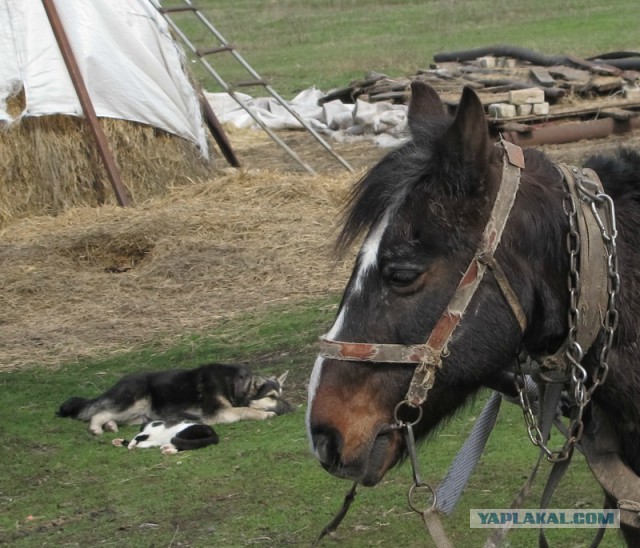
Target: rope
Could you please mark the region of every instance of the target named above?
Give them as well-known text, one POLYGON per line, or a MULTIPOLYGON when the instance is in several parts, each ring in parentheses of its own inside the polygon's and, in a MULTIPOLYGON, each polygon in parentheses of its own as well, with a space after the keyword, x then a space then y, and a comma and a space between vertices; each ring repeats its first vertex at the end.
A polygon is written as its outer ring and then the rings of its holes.
POLYGON ((358 482, 354 482, 349 492, 345 496, 342 507, 331 521, 321 532, 318 537, 312 545, 313 547, 318 546, 323 537, 335 531, 346 515, 352 502, 355 498, 358 482))
POLYGON ((435 508, 430 508, 422 513, 422 518, 426 528, 437 548, 453 548, 453 545, 447 536, 439 516, 439 511, 435 508))
POLYGON ((620 499, 617 504, 619 509, 637 512, 640 512, 640 502, 635 501, 626 499, 620 499))

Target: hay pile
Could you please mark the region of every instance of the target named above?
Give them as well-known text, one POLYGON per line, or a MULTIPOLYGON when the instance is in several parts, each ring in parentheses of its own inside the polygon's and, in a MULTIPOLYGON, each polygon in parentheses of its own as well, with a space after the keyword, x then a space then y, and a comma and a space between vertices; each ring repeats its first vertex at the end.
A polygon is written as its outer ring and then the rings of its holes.
MULTIPOLYGON (((27 117, 7 128, 0 128, 0 228, 13 220, 39 214, 57 214, 77 206, 93 206, 116 203, 112 189, 85 120, 73 117, 57 115, 42 117, 27 117)), ((161 196, 170 188, 196 180, 203 180, 211 176, 213 161, 202 158, 194 145, 184 140, 149 126, 115 119, 101 118, 100 122, 120 171, 121 177, 133 201, 137 203, 154 196, 161 196)), ((19 101, 14 98, 9 103, 19 101)))
POLYGON ((175 341, 177 337, 204 331, 237 314, 312 296, 323 296, 343 289, 352 260, 336 263, 332 255, 336 219, 355 175, 310 176, 272 171, 229 171, 213 180, 171 189, 168 194, 125 209, 114 206, 74 208, 56 217, 39 216, 12 223, 0 233, 0 371, 34 364, 51 365, 123 351, 143 344, 175 341))
MULTIPOLYGON (((0 231, 0 371, 36 365, 54 366, 79 359, 102 357, 153 343, 160 349, 187 335, 204 333, 239 314, 262 311, 280 303, 287 306, 307 298, 341 292, 348 278, 353 257, 335 263, 332 253, 336 224, 348 190, 361 173, 349 174, 319 150, 317 144, 305 134, 292 131, 281 136, 322 175, 314 177, 293 170, 300 169, 261 132, 229 129, 229 137, 242 163, 264 168, 248 170, 219 169, 209 180, 168 188, 165 195, 138 201, 134 207, 123 209, 114 205, 73 207, 55 217, 39 215, 11 222, 0 231)), ((583 155, 624 144, 640 145, 640 131, 631 136, 543 148, 558 160, 579 164, 583 155)), ((368 143, 335 146, 353 166, 363 169, 371 165, 385 152, 368 143)), ((236 334, 245 341, 249 334, 236 334)))

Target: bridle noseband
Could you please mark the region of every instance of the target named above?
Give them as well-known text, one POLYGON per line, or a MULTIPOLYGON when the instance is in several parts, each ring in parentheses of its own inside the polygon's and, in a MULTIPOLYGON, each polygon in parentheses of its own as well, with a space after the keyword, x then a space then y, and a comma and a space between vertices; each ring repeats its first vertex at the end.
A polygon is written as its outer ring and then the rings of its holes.
POLYGON ((494 256, 500 241, 519 188, 521 170, 524 169, 524 156, 521 148, 502 139, 497 145, 503 149, 503 167, 501 181, 489 219, 485 227, 480 244, 447 306, 424 343, 414 345, 344 342, 321 337, 319 356, 335 360, 386 363, 417 364, 405 399, 399 404, 417 408, 425 402, 428 392, 434 384, 436 371, 442 366, 442 358, 447 354, 447 346, 480 284, 487 269, 491 270, 522 331, 526 328, 526 316, 503 270, 494 256))

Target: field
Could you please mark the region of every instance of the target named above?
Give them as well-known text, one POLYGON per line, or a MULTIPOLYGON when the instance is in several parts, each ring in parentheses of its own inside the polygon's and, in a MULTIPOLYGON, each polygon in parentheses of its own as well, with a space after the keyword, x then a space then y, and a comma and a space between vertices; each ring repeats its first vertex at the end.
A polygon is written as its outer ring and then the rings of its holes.
MULTIPOLYGON (((228 129, 230 139, 246 169, 234 171, 218 160, 212 181, 185 186, 125 210, 114 207, 73 209, 56 217, 32 217, 7 226, 0 234, 0 431, 2 437, 0 487, 0 545, 15 546, 308 546, 337 510, 349 485, 326 474, 310 455, 304 426, 306 387, 319 335, 331 324, 342 288, 348 279, 353 253, 337 260, 331 251, 341 208, 350 185, 385 152, 365 143, 335 146, 358 170, 350 175, 336 166, 304 136, 291 131, 282 137, 314 160, 319 176, 301 175, 261 133, 228 129), (58 405, 71 395, 95 396, 128 371, 195 366, 208 361, 247 363, 262 373, 277 374, 290 370, 285 390, 296 411, 270 421, 218 427, 220 445, 176 457, 164 457, 156 450, 129 452, 112 448, 110 433, 95 439, 82 423, 53 417, 58 405)), ((287 97, 314 84, 324 90, 348 83, 370 69, 401 76, 428 64, 435 52, 509 42, 548 53, 587 55, 616 50, 637 50, 638 2, 565 2, 560 13, 552 2, 464 2, 447 2, 301 1, 263 2, 202 0, 220 31, 287 97)), ((528 439, 520 411, 506 403, 485 453, 455 513, 444 523, 456 546, 481 546, 487 533, 469 528, 469 508, 506 508, 533 466, 536 454, 528 439)), ((323 545, 356 546, 429 546, 420 520, 405 504, 412 473, 401 465, 378 488, 362 489, 339 531, 323 545)), ((440 481, 488 394, 483 394, 420 449, 423 476, 434 484, 440 481)), ((603 498, 579 455, 553 501, 554 508, 599 508, 603 498)), ((637 134, 544 149, 555 158, 576 163, 589 152, 640 140, 637 134)), ((548 536, 562 546, 588 546, 591 532, 557 530, 548 536)), ((521 530, 509 535, 511 546, 537 546, 536 531, 521 530)), ((608 532, 603 546, 622 546, 617 534, 608 532)), ((527 506, 535 507, 543 481, 539 481, 527 506)))

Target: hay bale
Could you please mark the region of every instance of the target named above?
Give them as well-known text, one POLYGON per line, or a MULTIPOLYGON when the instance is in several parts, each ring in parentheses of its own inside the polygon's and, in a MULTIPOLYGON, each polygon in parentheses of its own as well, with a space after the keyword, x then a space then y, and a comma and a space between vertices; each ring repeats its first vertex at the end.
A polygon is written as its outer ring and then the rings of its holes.
MULTIPOLYGON (((0 228, 13 220, 39 214, 57 215, 74 206, 94 206, 116 203, 115 197, 93 140, 84 119, 69 116, 56 115, 43 117, 28 117, 0 130, 0 228)), ((156 196, 162 196, 168 189, 195 181, 211 178, 214 162, 201 157, 196 147, 191 143, 150 126, 120 120, 101 118, 100 121, 124 183, 134 203, 156 196)), ((23 99, 19 94, 8 103, 13 111, 20 112, 23 99)))

